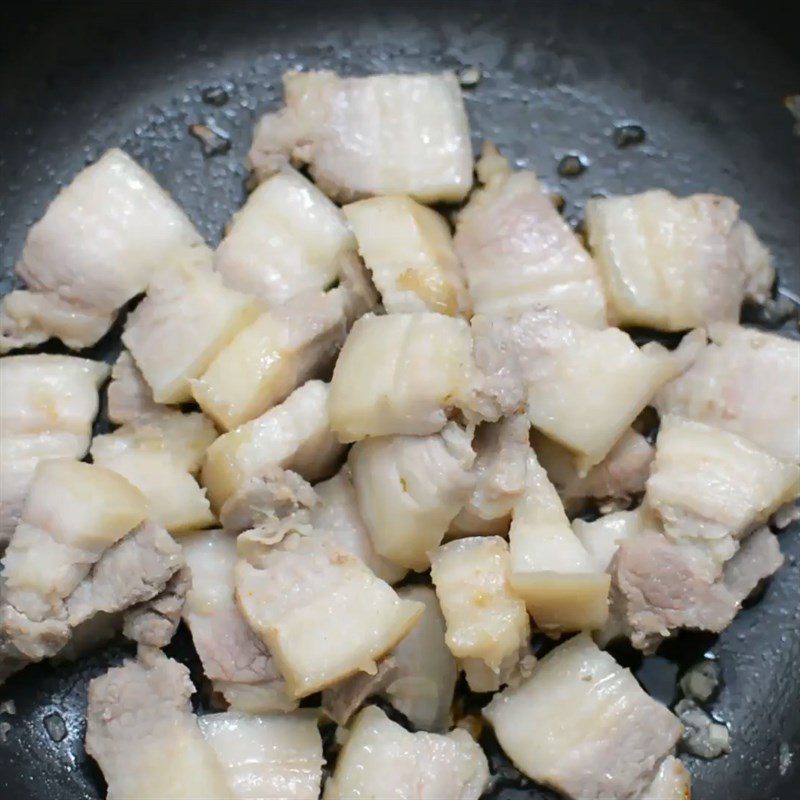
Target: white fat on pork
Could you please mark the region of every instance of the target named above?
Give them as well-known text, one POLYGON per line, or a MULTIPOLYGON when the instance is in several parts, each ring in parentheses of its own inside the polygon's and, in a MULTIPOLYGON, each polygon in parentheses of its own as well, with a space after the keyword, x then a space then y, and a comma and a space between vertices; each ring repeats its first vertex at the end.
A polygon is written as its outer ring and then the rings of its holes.
POLYGON ((487 142, 477 166, 479 180, 485 185, 472 195, 466 207, 459 213, 454 241, 457 254, 464 268, 475 312, 491 316, 513 316, 530 307, 543 305, 553 308, 569 318, 593 328, 603 328, 606 323, 603 289, 597 266, 567 222, 563 219, 532 171, 512 172, 508 162, 487 142))
POLYGON ((293 392, 281 403, 257 418, 219 437, 208 449, 202 472, 202 483, 207 488, 212 507, 218 513, 227 500, 235 496, 250 479, 262 476, 270 466, 276 465, 299 474, 311 482, 329 477, 336 469, 344 450, 331 430, 328 407, 329 385, 319 381, 309 381, 293 392))
POLYGON ((355 258, 355 241, 340 210, 314 185, 294 170, 286 168, 258 186, 248 197, 245 204, 234 216, 214 256, 214 266, 228 286, 257 297, 271 307, 282 303, 303 292, 328 289, 342 276, 342 261, 355 258))
POLYGON ((551 633, 597 629, 603 627, 608 614, 608 594, 610 577, 598 567, 573 532, 558 494, 532 452, 528 459, 525 491, 515 506, 509 535, 511 568, 510 581, 514 591, 523 599, 538 628, 551 633))
POLYGON ((673 756, 668 756, 662 763, 655 778, 640 797, 640 800, 691 800, 691 781, 690 774, 680 760, 673 756))
POLYGON ((0 552, 11 537, 18 522, 26 493, 38 463, 47 458, 82 458, 88 450, 92 425, 99 407, 98 390, 108 375, 108 367, 102 363, 69 356, 41 355, 9 356, 0 360, 0 488, 0 552))
POLYGON ((314 292, 298 295, 283 305, 261 315, 250 325, 239 332, 215 357, 201 377, 191 382, 193 395, 203 411, 225 430, 230 430, 259 416, 284 400, 298 387, 310 379, 328 375, 347 333, 347 293, 340 288, 326 293, 314 292))
POLYGON ((476 691, 494 691, 516 664, 529 639, 530 625, 524 601, 511 588, 511 564, 507 542, 498 537, 483 536, 459 539, 441 546, 431 553, 431 575, 446 623, 446 642, 450 650, 466 670, 471 688, 476 691))
POLYGON ((206 676, 215 690, 223 696, 232 708, 252 713, 285 712, 296 708, 297 704, 287 693, 284 682, 267 648, 247 624, 235 602, 234 570, 237 558, 236 539, 219 530, 198 532, 181 538, 184 556, 192 574, 192 586, 187 595, 183 613, 206 676))
POLYGON ((283 76, 285 109, 263 116, 256 127, 248 159, 259 180, 275 172, 289 158, 296 164, 308 164, 315 182, 333 199, 347 201, 371 195, 407 194, 422 202, 463 200, 471 187, 473 169, 469 125, 457 79, 453 73, 404 75, 387 74, 345 79, 329 71, 314 71, 305 73, 289 72, 283 76))
POLYGON ((732 556, 741 537, 758 523, 765 522, 774 511, 800 493, 800 467, 777 459, 747 440, 733 433, 668 414, 662 420, 656 444, 656 455, 644 500, 658 517, 668 537, 679 542, 695 542, 706 546, 720 565, 732 556))
POLYGON ((342 442, 353 442, 371 436, 383 436, 395 434, 424 435, 439 432, 447 421, 446 410, 468 402, 474 389, 475 377, 472 355, 472 340, 468 324, 462 319, 429 312, 412 314, 366 315, 354 324, 336 363, 331 383, 330 412, 332 427, 342 442))
POLYGON ((650 785, 679 739, 682 729, 680 722, 669 710, 647 695, 630 672, 618 665, 610 655, 600 650, 587 634, 581 634, 556 648, 535 666, 531 675, 517 688, 508 688, 496 696, 483 712, 493 727, 501 747, 519 769, 532 779, 546 785, 575 800, 626 800, 637 797, 650 785))
POLYGON ((357 717, 337 761, 333 775, 328 779, 323 796, 325 800, 368 800, 379 797, 391 797, 400 800, 439 800, 443 798, 457 798, 461 800, 478 800, 489 785, 488 763, 481 748, 466 731, 456 730, 444 735, 424 732, 412 733, 391 720, 376 706, 367 706, 357 717))
POLYGON ((85 168, 51 202, 42 218, 30 228, 16 271, 26 284, 31 297, 17 292, 11 301, 3 304, 0 352, 8 350, 5 336, 11 337, 13 346, 40 343, 52 335, 63 335, 71 348, 92 345, 110 326, 118 309, 145 289, 152 276, 163 267, 165 258, 174 248, 200 244, 201 238, 185 214, 148 172, 120 149, 110 149, 95 163, 85 168))
POLYGON ((253 298, 225 286, 220 276, 211 270, 211 250, 203 247, 173 253, 167 264, 149 283, 146 297, 129 316, 122 339, 152 390, 153 398, 160 403, 181 403, 193 400, 190 381, 202 375, 220 351, 233 340, 236 335, 256 319, 259 309, 253 298))
POLYGON ((576 519, 572 522, 572 529, 575 535, 580 541, 593 561, 596 568, 604 572, 608 571, 615 554, 623 542, 648 530, 657 530, 658 524, 651 511, 644 505, 635 509, 609 513, 591 521, 576 519))
POLYGON ((453 316, 470 314, 471 304, 447 222, 437 213, 406 196, 395 195, 367 199, 345 206, 343 211, 356 238, 359 252, 371 274, 387 313, 431 311, 453 316))
POLYGON ((397 565, 418 571, 425 571, 430 565, 429 552, 441 543, 451 522, 472 492, 474 480, 471 470, 475 455, 471 447, 471 434, 450 421, 441 432, 425 436, 388 436, 362 440, 353 447, 348 458, 359 509, 376 552, 397 565))
POLYGON ((89 685, 87 717, 86 751, 99 764, 108 785, 108 796, 118 800, 142 800, 146 798, 169 798, 173 800, 237 800, 237 795, 229 782, 227 772, 211 745, 200 731, 189 700, 194 691, 188 668, 156 652, 146 663, 130 661, 91 681, 89 685))
POLYGON ((152 391, 128 350, 122 350, 114 364, 111 371, 111 380, 107 388, 107 412, 110 422, 120 425, 137 421, 166 411, 165 407, 154 400, 152 391))
POLYGON ((800 343, 794 340, 737 325, 719 324, 711 327, 710 342, 687 371, 664 387, 657 395, 654 404, 660 414, 675 414, 720 428, 747 438, 777 458, 800 464, 800 343))
POLYGON ((272 653, 292 695, 300 699, 360 671, 374 672, 376 661, 388 652, 410 631, 424 610, 421 604, 400 599, 390 586, 376 577, 360 560, 322 538, 291 533, 280 544, 248 549, 235 566, 236 599, 244 617, 272 653))
POLYGON ((204 737, 214 751, 226 775, 228 783, 237 800, 318 800, 321 786, 323 762, 322 741, 317 725, 315 711, 309 709, 286 715, 257 715, 229 712, 206 715, 198 718, 198 724, 204 737))
POLYGON ((678 198, 664 190, 650 190, 639 195, 589 199, 586 210, 586 225, 589 244, 601 271, 609 302, 609 313, 615 325, 639 325, 660 330, 679 331, 719 321, 737 322, 744 298, 762 302, 767 298, 775 276, 771 257, 748 224, 739 219, 739 206, 729 198, 707 194, 678 198))

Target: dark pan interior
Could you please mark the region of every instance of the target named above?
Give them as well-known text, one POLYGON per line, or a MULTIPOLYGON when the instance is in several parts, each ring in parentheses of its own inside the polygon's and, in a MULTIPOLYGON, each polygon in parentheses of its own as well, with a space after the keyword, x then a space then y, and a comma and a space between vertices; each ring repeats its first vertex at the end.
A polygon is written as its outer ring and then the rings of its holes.
MULTIPOLYGON (((484 77, 466 96, 476 143, 488 137, 564 195, 566 216, 578 221, 584 200, 593 193, 628 193, 659 185, 680 194, 706 190, 731 195, 744 203, 745 215, 775 254, 783 292, 800 294, 800 142, 782 99, 800 91, 800 51, 787 23, 775 33, 755 8, 710 3, 542 2, 346 2, 144 2, 24 3, 0 25, 0 289, 7 292, 27 226, 39 217, 58 187, 110 145, 123 146, 157 176, 213 243, 244 196, 244 159, 256 114, 279 103, 281 73, 290 68, 331 68, 349 74, 479 66, 484 77), (209 119, 229 134, 229 153, 205 159, 187 126, 209 119), (647 133, 643 144, 620 149, 612 141, 615 124, 640 124, 647 133), (559 179, 556 164, 569 151, 585 155, 590 167, 579 177, 559 179), (231 98, 222 108, 201 102, 202 89, 223 84, 231 98)), ((712 711, 730 726, 734 752, 712 763, 688 759, 698 800, 795 800, 800 792, 800 541, 797 528, 781 536, 787 563, 758 600, 720 637, 687 635, 671 643, 662 657, 628 660, 642 682, 659 700, 673 702, 678 672, 710 650, 720 659, 725 683, 712 711)), ((17 714, 0 713, 0 722, 11 725, 0 743, 0 797, 4 800, 76 800, 103 797, 102 778, 82 750, 86 681, 131 650, 114 645, 73 665, 31 667, 0 688, 0 703, 13 698, 17 714)), ((520 778, 487 741, 499 776, 491 795, 497 798, 549 797, 520 778)), ((193 664, 191 646, 183 631, 170 651, 193 664)), ((92 352, 106 357, 115 353, 119 342, 112 333, 92 352)), ((797 336, 796 318, 784 330, 797 336)))

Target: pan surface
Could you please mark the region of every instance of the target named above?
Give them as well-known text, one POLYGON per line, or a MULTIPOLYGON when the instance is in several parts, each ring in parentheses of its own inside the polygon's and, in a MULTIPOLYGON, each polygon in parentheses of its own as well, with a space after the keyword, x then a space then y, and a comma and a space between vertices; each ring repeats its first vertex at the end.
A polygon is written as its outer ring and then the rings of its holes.
MULTIPOLYGON (((800 142, 782 99, 800 91, 800 58, 727 4, 592 2, 378 2, 143 2, 23 4, 0 28, 0 290, 8 291, 27 227, 39 217, 59 186, 110 146, 122 146, 157 176, 213 244, 244 196, 244 158, 256 115, 280 104, 280 75, 291 68, 331 68, 346 74, 479 67, 483 78, 466 96, 476 143, 491 138, 521 166, 530 166, 566 199, 565 215, 577 221, 591 193, 628 193, 661 186, 680 194, 712 190, 741 200, 745 216, 773 251, 785 292, 800 294, 800 142), (187 131, 190 124, 210 121, 231 140, 228 152, 207 158, 187 131), (644 127, 645 141, 621 149, 614 142, 614 128, 627 122, 644 127), (567 153, 581 154, 590 166, 580 176, 560 179, 556 164, 567 153), (229 98, 222 106, 202 101, 203 89, 222 88, 229 98)), ((718 657, 725 682, 712 712, 731 727, 732 753, 711 763, 688 759, 698 800, 794 800, 800 793, 800 540, 796 526, 780 538, 787 563, 759 599, 720 636, 686 635, 669 644, 662 655, 643 661, 630 655, 627 661, 647 688, 663 702, 674 702, 676 675, 708 651, 718 657)), ((103 779, 82 748, 87 681, 133 650, 114 643, 74 664, 33 666, 0 687, 0 797, 4 800, 79 800, 104 796, 103 779), (15 701, 16 713, 3 712, 5 700, 15 701)), ((521 778, 497 751, 486 732, 484 741, 499 777, 490 796, 509 799, 550 797, 521 778)), ((181 632, 169 650, 199 673, 186 632, 181 632)), ((110 358, 118 349, 118 335, 112 333, 90 354, 110 358)), ((796 319, 784 331, 796 336, 796 319)))

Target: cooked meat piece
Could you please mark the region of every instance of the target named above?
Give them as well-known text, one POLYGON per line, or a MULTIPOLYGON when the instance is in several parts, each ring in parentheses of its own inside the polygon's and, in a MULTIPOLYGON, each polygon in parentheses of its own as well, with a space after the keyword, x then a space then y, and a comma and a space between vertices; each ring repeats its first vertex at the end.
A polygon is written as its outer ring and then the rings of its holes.
POLYGON ((133 606, 126 610, 124 616, 123 633, 126 638, 148 647, 163 648, 171 641, 180 622, 187 594, 191 587, 192 579, 190 570, 184 566, 173 574, 160 593, 151 599, 133 606))
POLYGON ((487 760, 480 747, 465 730, 456 730, 444 735, 433 733, 411 733, 392 721, 377 707, 369 706, 358 715, 337 761, 334 772, 325 785, 324 800, 362 800, 390 796, 399 800, 439 800, 444 797, 460 800, 478 800, 488 786, 489 776, 487 760))
POLYGON ((651 476, 648 481, 645 501, 660 519, 668 536, 676 541, 700 543, 711 551, 720 565, 732 556, 737 546, 736 541, 756 524, 766 521, 771 513, 800 493, 800 467, 780 461, 738 435, 670 415, 662 418, 651 476))
POLYGON ((617 664, 612 657, 598 648, 587 634, 580 634, 553 650, 537 664, 529 678, 516 688, 508 688, 494 698, 483 713, 493 726, 500 745, 516 766, 532 779, 577 800, 628 800, 639 797, 658 774, 662 762, 670 754, 681 734, 681 725, 669 710, 648 696, 630 672, 617 664))
POLYGON ((290 157, 295 164, 309 164, 314 181, 335 200, 346 201, 377 194, 407 194, 422 202, 463 200, 471 187, 473 168, 469 126, 457 80, 453 73, 405 75, 388 74, 357 78, 341 78, 330 71, 301 73, 289 72, 283 78, 286 108, 266 115, 258 122, 248 159, 259 180, 273 173, 290 157))
POLYGON ((122 339, 152 390, 153 398, 160 403, 181 403, 193 400, 190 381, 201 376, 220 352, 244 329, 256 319, 260 309, 253 298, 225 286, 220 276, 211 270, 212 251, 204 247, 174 253, 166 266, 149 283, 146 297, 128 317, 122 339))
POLYGON ((459 262, 454 251, 449 227, 443 217, 407 196, 395 195, 364 200, 345 206, 343 211, 356 237, 359 251, 369 270, 388 313, 432 311, 449 315, 468 315, 471 311, 471 304, 459 262))
POLYGON ((208 449, 202 472, 202 483, 207 488, 212 508, 219 512, 226 501, 245 485, 249 479, 261 477, 274 465, 296 472, 310 482, 331 476, 345 451, 332 432, 328 410, 329 386, 321 381, 309 381, 295 391, 282 403, 257 418, 218 438, 208 449))
POLYGON ((315 292, 298 295, 283 305, 261 315, 257 320, 237 334, 231 342, 219 352, 200 378, 192 381, 192 393, 200 406, 223 430, 230 430, 259 416, 284 400, 308 379, 322 377, 328 374, 347 335, 347 295, 344 289, 335 289, 327 293, 315 292))
POLYGON ((609 575, 599 569, 574 533, 556 491, 531 450, 527 462, 525 491, 514 507, 509 535, 510 541, 511 587, 524 601, 538 628, 550 633, 598 629, 604 625, 608 612, 609 575))
POLYGON ((192 586, 187 595, 183 615, 192 635, 193 643, 202 663, 205 675, 233 707, 254 713, 265 713, 275 711, 290 711, 298 705, 286 694, 285 685, 268 650, 247 624, 235 602, 234 569, 236 562, 236 539, 220 531, 205 531, 181 538, 184 554, 192 575, 192 586))
POLYGON ((758 240, 751 227, 739 219, 739 206, 727 197, 701 194, 679 199, 665 190, 653 190, 629 197, 591 198, 586 207, 586 224, 589 243, 601 271, 609 302, 609 314, 615 324, 627 326, 638 325, 660 330, 679 331, 719 321, 737 322, 743 299, 748 298, 764 302, 775 278, 770 254, 758 240))
POLYGON ((538 305, 551 307, 568 318, 593 328, 605 328, 605 301, 598 268, 566 221, 561 216, 532 171, 513 172, 491 143, 484 143, 482 157, 477 166, 479 179, 485 186, 473 193, 468 204, 459 214, 454 242, 457 254, 465 270, 471 297, 477 313, 492 316, 513 316, 538 305))
POLYGON ((640 800, 691 800, 690 774, 680 760, 672 756, 668 756, 663 761, 653 781, 640 797, 640 800))
MULTIPOLYGON (((339 726, 346 726, 350 720, 364 705, 368 699, 381 693, 395 672, 395 661, 391 653, 379 661, 373 674, 362 672, 357 673, 338 683, 323 690, 321 697, 321 708, 324 715, 339 726)), ((421 624, 418 622, 414 630, 421 624)))
POLYGON ((205 715, 197 719, 201 732, 214 751, 226 774, 228 782, 237 800, 318 800, 322 777, 323 758, 321 737, 316 722, 316 711, 309 709, 282 716, 253 715, 231 712, 205 715))
POLYGON ((355 241, 340 210, 314 185, 298 173, 287 167, 260 185, 248 198, 244 206, 234 216, 214 257, 214 266, 229 287, 256 296, 270 307, 280 304, 303 292, 329 289, 341 275, 341 261, 355 257, 355 241))
POLYGON ((725 565, 722 577, 718 575, 718 564, 705 548, 690 544, 675 543, 657 532, 649 532, 623 541, 611 563, 612 585, 611 597, 612 606, 622 623, 622 632, 630 638, 634 646, 646 652, 653 652, 663 638, 682 628, 697 629, 719 632, 730 624, 744 601, 762 579, 774 573, 784 563, 776 538, 767 528, 761 528, 745 539, 737 553, 725 565))
POLYGON ((290 692, 295 697, 304 697, 360 671, 371 672, 378 659, 389 651, 411 630, 423 611, 422 604, 400 599, 391 587, 379 579, 358 559, 321 538, 292 533, 277 545, 263 547, 263 552, 247 552, 249 561, 240 557, 235 569, 236 598, 244 617, 273 654, 290 692))
POLYGON ((52 333, 69 333, 69 346, 87 346, 94 343, 110 325, 116 311, 136 295, 144 291, 150 279, 163 265, 165 258, 174 248, 202 243, 201 238, 181 209, 144 169, 120 149, 110 149, 94 164, 84 169, 51 203, 42 219, 30 228, 23 252, 16 270, 31 292, 43 295, 47 309, 40 305, 36 312, 36 329, 32 343, 42 342, 52 314, 52 333), (103 317, 108 324, 105 328, 96 321, 87 321, 90 316, 103 317), (69 305, 75 305, 74 317, 70 316, 69 305))
POLYGON ((530 631, 529 619, 523 600, 514 593, 510 584, 511 565, 507 542, 498 537, 483 536, 459 539, 444 545, 431 553, 431 575, 447 626, 446 642, 453 655, 458 658, 484 662, 498 680, 494 687, 472 686, 475 691, 486 691, 499 689, 499 677, 519 660, 521 647, 528 642, 530 631))
POLYGON ((151 388, 147 383, 129 351, 123 350, 115 362, 111 372, 111 380, 107 388, 107 412, 110 421, 118 425, 140 421, 145 418, 162 414, 166 410, 164 406, 155 402, 151 388))
POLYGON ((588 553, 597 569, 607 573, 614 555, 623 541, 640 534, 648 529, 657 530, 658 524, 651 511, 644 506, 640 506, 635 509, 610 513, 589 522, 576 518, 572 523, 572 529, 588 553))
POLYGON ((621 437, 601 462, 593 467, 583 477, 579 474, 574 455, 567 449, 538 432, 533 435, 533 444, 538 460, 546 470, 549 478, 556 488, 568 514, 573 515, 581 512, 590 499, 597 500, 603 508, 626 508, 631 498, 644 492, 655 453, 654 447, 641 434, 630 428, 621 437))
POLYGON ((317 502, 311 510, 311 522, 318 536, 326 536, 339 548, 357 557, 381 579, 390 584, 398 583, 406 574, 407 570, 393 563, 379 554, 375 549, 358 506, 356 494, 353 486, 349 468, 345 466, 332 478, 314 487, 317 497, 317 502))
POLYGON ((478 535, 505 535, 509 530, 511 509, 524 491, 527 459, 530 450, 529 435, 530 425, 525 415, 516 415, 493 423, 485 423, 478 428, 472 446, 477 454, 473 468, 475 485, 470 498, 450 524, 447 538, 478 535))
POLYGON ((451 421, 440 432, 426 436, 388 436, 362 440, 352 448, 348 461, 350 467, 359 509, 375 549, 381 556, 401 566, 418 571, 425 571, 430 565, 428 553, 440 544, 452 520, 469 497, 475 482, 471 469, 475 456, 470 444, 472 435, 451 421))
POLYGON ((750 440, 777 458, 796 463, 800 463, 800 416, 797 411, 800 400, 800 343, 794 340, 735 325, 713 325, 710 332, 711 342, 701 353, 692 367, 663 388, 656 397, 655 405, 660 414, 674 414, 724 429, 750 440))
POLYGON ((160 798, 175 800, 236 800, 236 795, 229 785, 225 769, 204 737, 191 710, 189 699, 194 690, 187 668, 155 651, 148 663, 129 661, 90 682, 87 715, 86 752, 98 762, 108 785, 108 796, 117 800, 142 800, 160 798))
POLYGON ((342 442, 354 442, 369 436, 383 436, 395 434, 424 435, 439 432, 447 422, 446 409, 467 404, 474 389, 475 377, 471 352, 472 346, 469 327, 464 320, 428 312, 412 314, 366 315, 355 323, 336 364, 331 384, 330 412, 332 427, 342 442))
POLYGON ((38 463, 47 458, 82 458, 88 450, 92 425, 98 410, 98 389, 109 373, 106 364, 69 356, 41 355, 9 356, 0 360, 0 498, 0 553, 11 537, 19 520, 26 493, 38 463))
POLYGON ((681 742, 682 749, 692 755, 706 759, 715 759, 731 751, 730 740, 728 728, 723 724, 715 721, 707 711, 701 707, 693 700, 684 698, 675 705, 675 713, 684 725, 684 732, 681 742))

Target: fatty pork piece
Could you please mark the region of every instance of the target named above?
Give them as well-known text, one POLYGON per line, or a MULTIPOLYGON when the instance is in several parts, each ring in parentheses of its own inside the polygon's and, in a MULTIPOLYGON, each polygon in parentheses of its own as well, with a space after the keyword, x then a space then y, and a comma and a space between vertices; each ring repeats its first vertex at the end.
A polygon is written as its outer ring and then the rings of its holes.
POLYGON ((441 546, 431 553, 431 576, 446 622, 446 643, 465 671, 472 691, 496 691, 514 669, 529 640, 530 630, 529 618, 523 600, 515 594, 511 586, 511 565, 507 542, 498 537, 484 536, 460 539, 441 546))
POLYGON ((343 210, 358 243, 358 249, 382 298, 383 305, 389 313, 432 311, 453 316, 471 314, 471 304, 459 262, 454 250, 449 227, 443 217, 407 196, 395 195, 367 199, 345 206, 343 210))
POLYGON ((537 664, 532 673, 519 687, 505 689, 482 712, 492 725, 501 747, 519 769, 529 777, 577 800, 625 800, 641 797, 680 738, 682 727, 677 718, 666 708, 646 694, 629 671, 619 666, 610 655, 600 650, 587 634, 580 634, 554 649, 537 664))
POLYGON ((308 709, 285 715, 255 715, 229 712, 206 715, 198 718, 197 722, 204 737, 216 754, 237 800, 319 800, 323 765, 322 740, 317 726, 315 710, 308 709))
POLYGON ((677 374, 687 358, 687 350, 695 351, 696 340, 693 336, 673 354, 654 342, 638 348, 627 334, 615 328, 597 331, 572 322, 551 309, 537 308, 524 312, 515 319, 476 318, 473 322, 477 366, 502 396, 523 397, 527 402, 527 413, 532 425, 550 438, 576 453, 579 472, 583 472, 602 461, 663 384, 677 374))
POLYGON ((668 537, 678 542, 694 542, 705 546, 720 565, 734 554, 739 539, 756 525, 763 522, 783 504, 792 500, 800 493, 800 466, 778 460, 741 436, 700 423, 668 415, 662 419, 656 445, 656 454, 651 476, 648 481, 645 502, 657 515, 668 537))
POLYGON ((163 648, 171 641, 180 623, 186 597, 192 582, 192 576, 188 567, 183 566, 173 574, 160 592, 149 600, 135 604, 126 609, 123 616, 123 635, 128 639, 149 648, 163 648))
POLYGON ((647 653, 653 652, 664 638, 683 628, 719 632, 728 626, 759 582, 773 573, 784 563, 777 539, 767 528, 760 528, 745 539, 736 553, 724 566, 721 577, 718 564, 705 548, 690 544, 677 543, 656 532, 650 532, 622 541, 610 567, 612 578, 611 600, 615 615, 620 621, 620 631, 630 638, 633 645, 647 653))
POLYGON ((296 389, 281 403, 255 419, 219 437, 208 449, 202 471, 201 482, 207 488, 212 507, 219 514, 228 500, 233 501, 251 479, 260 478, 272 465, 295 472, 309 481, 316 481, 330 476, 336 469, 345 450, 332 433, 328 407, 329 385, 313 379, 296 389))
POLYGON ((375 669, 375 662, 392 649, 413 627, 424 610, 421 604, 401 599, 389 585, 379 579, 356 557, 320 538, 292 533, 278 544, 258 550, 251 547, 237 563, 235 570, 236 599, 244 617, 273 655, 291 695, 297 698, 304 697, 360 671, 370 672, 375 669))
POLYGON ((679 759, 673 756, 668 756, 662 763, 655 778, 641 796, 639 800, 691 800, 691 784, 690 775, 686 768, 679 759))
POLYGON ((248 160, 259 181, 274 173, 289 158, 296 164, 308 164, 315 182, 334 200, 348 201, 372 195, 407 194, 422 202, 448 201, 457 202, 465 198, 472 184, 473 168, 469 126, 458 81, 453 73, 404 75, 390 74, 344 79, 329 71, 304 73, 288 72, 283 79, 286 108, 262 117, 255 129, 248 160))
POLYGON ((347 311, 348 295, 344 289, 338 288, 326 293, 314 292, 298 295, 287 303, 261 315, 250 325, 239 332, 215 357, 201 377, 191 382, 193 395, 203 411, 225 430, 230 430, 257 417, 283 401, 297 388, 308 380, 329 374, 339 350, 347 335, 348 316, 347 311))
POLYGON ((52 201, 41 220, 31 227, 16 271, 28 287, 26 292, 14 292, 2 302, 0 353, 17 346, 36 345, 55 335, 71 347, 78 348, 94 344, 111 325, 118 309, 145 289, 152 276, 161 268, 168 253, 177 247, 200 244, 201 238, 185 214, 151 176, 122 150, 110 149, 96 163, 83 169, 52 201))
POLYGON ((286 687, 270 653, 246 622, 235 602, 234 569, 236 565, 236 538, 218 530, 200 532, 182 537, 181 542, 186 562, 192 574, 192 583, 183 611, 183 617, 190 630, 195 648, 203 665, 203 671, 215 691, 222 695, 231 708, 251 713, 286 712, 295 709, 298 703, 287 694, 286 687))
POLYGON ((582 477, 579 473, 574 454, 567 449, 537 431, 533 436, 532 443, 538 459, 547 472, 548 477, 555 487, 568 515, 579 514, 590 500, 597 500, 602 509, 626 507, 634 496, 643 494, 656 450, 646 438, 633 429, 629 429, 620 438, 602 461, 593 467, 582 477))
POLYGON ((743 299, 766 300, 775 277, 771 256, 749 225, 739 219, 739 207, 732 199, 703 193, 679 199, 665 190, 652 190, 634 196, 589 199, 586 210, 586 224, 589 244, 601 271, 614 324, 627 326, 638 325, 661 330, 678 331, 722 321, 737 322, 743 299))
POLYGON ((461 800, 478 800, 489 784, 488 762, 481 748, 465 730, 455 730, 445 735, 433 733, 411 733, 390 719, 377 707, 369 706, 358 714, 337 761, 333 775, 328 779, 323 796, 324 800, 362 800, 390 796, 399 800, 438 800, 442 798, 457 798, 461 800))
POLYGON ((470 496, 475 482, 471 470, 475 455, 471 447, 471 434, 450 421, 441 432, 425 436, 389 436, 362 440, 352 447, 348 461, 352 474, 358 506, 376 552, 396 564, 409 569, 424 571, 430 566, 429 552, 441 543, 452 520, 470 496))
POLYGON ((654 404, 661 415, 674 414, 729 431, 750 440, 776 458, 800 464, 800 415, 797 410, 800 403, 800 343, 794 340, 737 325, 719 324, 711 327, 709 334, 711 341, 688 370, 665 386, 658 394, 654 404))
POLYGON ((318 502, 310 509, 310 521, 318 536, 325 536, 335 545, 357 557, 381 579, 390 584, 398 583, 407 574, 407 569, 396 564, 380 555, 375 548, 359 507, 349 468, 345 465, 333 478, 315 485, 314 489, 318 502))
POLYGON ((167 410, 163 405, 155 402, 151 388, 147 383, 129 351, 123 349, 111 369, 111 380, 107 388, 107 412, 110 422, 119 425, 140 421, 141 419, 161 414, 167 410))
POLYGON ((528 455, 530 451, 529 435, 530 425, 525 415, 515 415, 493 423, 486 423, 477 428, 473 444, 476 456, 473 468, 475 486, 469 499, 452 521, 445 538, 449 539, 477 535, 504 535, 508 533, 513 506, 524 491, 528 455))
POLYGON ((538 628, 551 633, 598 629, 604 625, 608 614, 609 576, 599 568, 573 532, 557 492, 531 452, 528 460, 525 492, 515 506, 509 535, 511 568, 510 581, 514 591, 523 599, 538 628))
POLYGON ((627 510, 610 513, 591 521, 576 519, 572 522, 572 530, 591 558, 597 569, 608 572, 615 554, 623 542, 642 533, 647 530, 658 531, 658 523, 651 510, 644 506, 640 506, 633 510, 627 510))
POLYGON ((328 289, 341 277, 343 260, 357 259, 355 241, 340 210, 314 185, 298 173, 287 167, 260 185, 248 198, 244 206, 235 215, 214 257, 214 266, 229 287, 257 296, 272 308, 303 292, 328 289))
POLYGON ((201 376, 221 350, 232 341, 237 334, 256 319, 259 309, 253 298, 225 286, 220 276, 211 270, 212 251, 204 247, 173 253, 165 266, 149 283, 146 297, 128 317, 122 339, 152 391, 153 397, 158 403, 182 403, 193 400, 190 381, 201 376))
POLYGON ((463 319, 428 312, 411 314, 367 315, 356 321, 341 351, 333 373, 329 405, 332 428, 342 442, 354 442, 367 437, 398 434, 423 436, 441 431, 447 420, 447 409, 470 404, 475 386, 470 329, 463 319))
POLYGON ((194 691, 187 667, 156 652, 147 662, 129 661, 90 682, 88 695, 86 751, 99 764, 108 785, 108 796, 118 800, 143 800, 147 798, 169 798, 173 800, 236 800, 237 796, 214 749, 203 735, 192 712, 189 700, 194 691))
POLYGON ((2 358, 0 366, 0 553, 11 537, 18 522, 26 493, 38 463, 47 458, 82 458, 88 450, 93 422, 98 410, 98 389, 109 373, 105 364, 75 357, 48 355, 21 355, 2 358))
POLYGON ((476 312, 490 316, 514 316, 526 309, 538 305, 550 306, 568 318, 592 328, 603 328, 606 324, 605 302, 602 284, 597 266, 541 186, 535 174, 528 171, 512 172, 508 163, 491 143, 486 143, 477 166, 478 177, 484 187, 473 193, 468 204, 459 214, 454 242, 456 251, 465 271, 470 293, 476 312))

